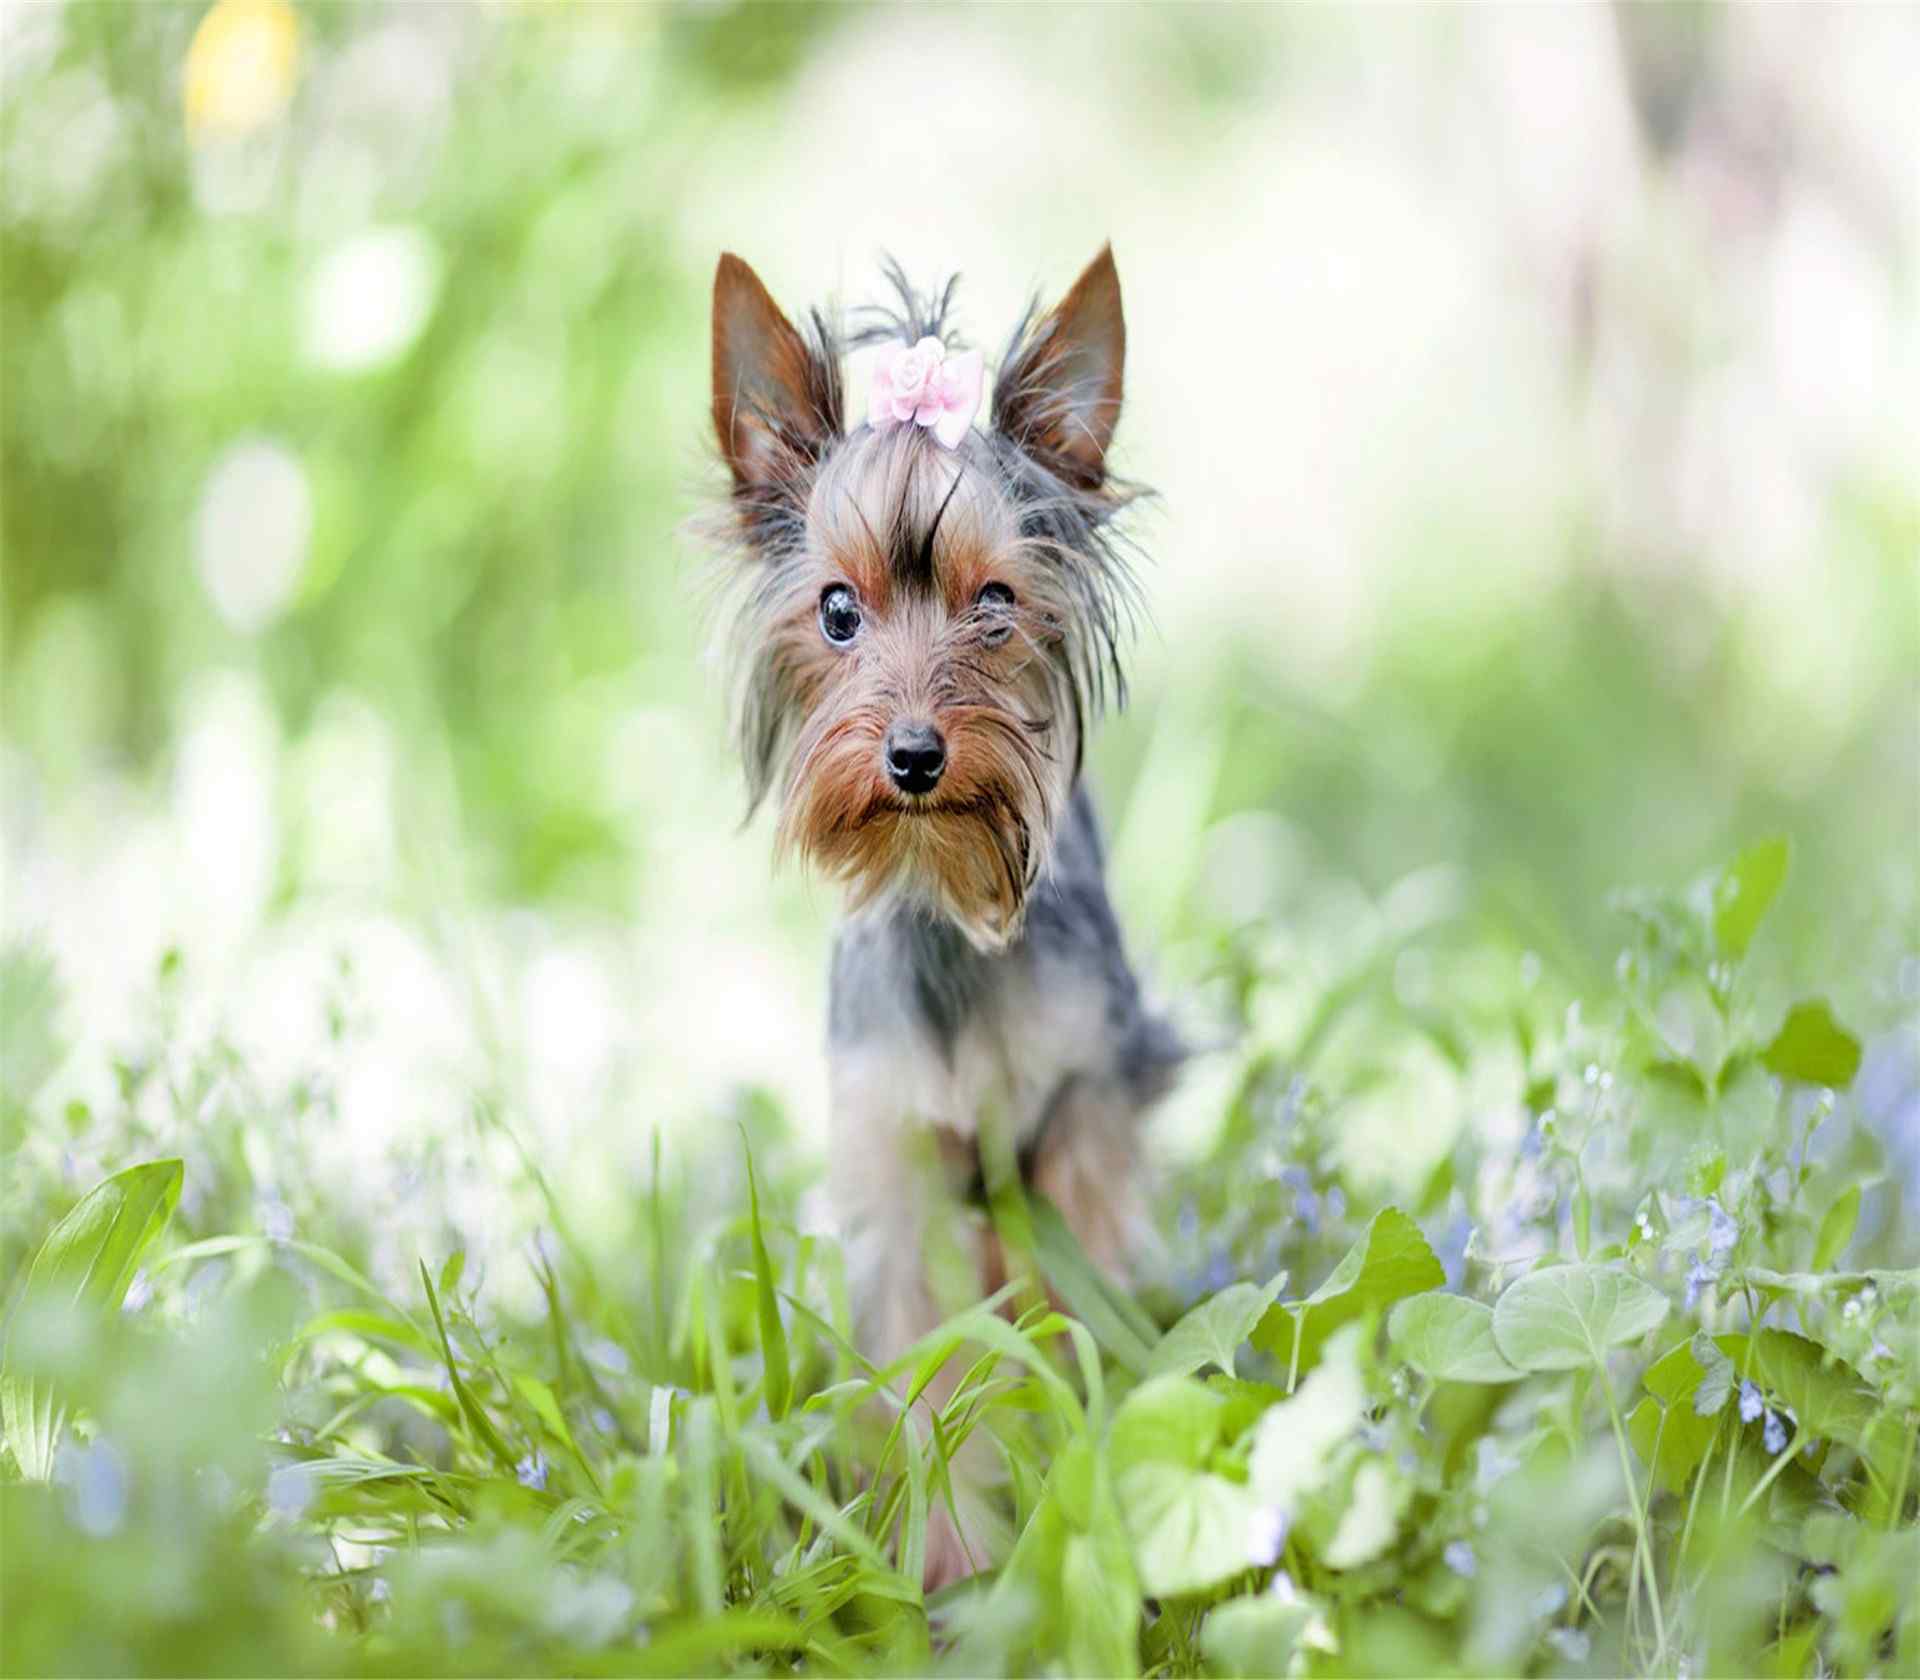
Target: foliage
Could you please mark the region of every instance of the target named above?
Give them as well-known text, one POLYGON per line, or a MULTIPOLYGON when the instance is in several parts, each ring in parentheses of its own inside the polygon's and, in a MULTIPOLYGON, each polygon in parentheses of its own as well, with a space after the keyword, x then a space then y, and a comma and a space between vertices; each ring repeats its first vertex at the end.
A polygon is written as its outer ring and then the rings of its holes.
MULTIPOLYGON (((1220 1141, 1176 1172, 1175 1193, 1197 1207, 1175 1260, 1217 1280, 1106 1302, 1084 1325, 1023 1280, 949 1322, 883 1373, 850 1345, 836 1248, 793 1221, 807 1175, 765 1107, 744 1109, 740 1137, 683 1160, 661 1159, 621 1247, 588 1246, 550 1202, 518 1306, 453 1250, 381 1279, 345 1210, 309 1208, 310 1238, 248 1230, 251 1116, 195 1100, 191 1076, 164 1133, 185 1155, 108 1178, 51 1229, 27 1278, 6 1350, 8 1671, 176 1667, 344 1672, 1382 1672, 1911 1672, 1920 1649, 1907 1583, 1920 1550, 1918 1291, 1910 1227, 1855 1096, 1799 1077, 1858 1059, 1855 1038, 1821 1007, 1818 1056, 1780 1066, 1779 1038, 1751 1018, 1724 917, 1700 897, 1632 900, 1644 960, 1612 995, 1575 1004, 1534 974, 1491 1014, 1473 1000, 1420 1026, 1451 1058, 1503 1057, 1527 1132, 1518 1152, 1467 1123, 1404 1207, 1298 1202, 1294 1167, 1325 1174, 1351 1103, 1337 1058, 1261 1028, 1259 965, 1234 955, 1250 1022, 1230 1062, 1220 1141), (917 1582, 928 1516, 953 1497, 952 1455, 979 1433, 1003 1468, 1004 1563, 926 1603, 917 1582), (1710 1013, 1687 1060, 1659 1027, 1666 995, 1699 987, 1710 1013), (904 1404, 946 1363, 960 1380, 938 1411, 904 1404)), ((1026 1220, 1042 1271, 1071 1268, 1059 1222, 1041 1205, 1026 1220)), ((133 1107, 83 1125, 136 1151, 144 1128, 133 1107)), ((1496 954, 1483 931, 1449 953, 1462 966, 1496 954)), ((1365 991, 1345 987, 1330 1009, 1366 1014, 1365 991)))

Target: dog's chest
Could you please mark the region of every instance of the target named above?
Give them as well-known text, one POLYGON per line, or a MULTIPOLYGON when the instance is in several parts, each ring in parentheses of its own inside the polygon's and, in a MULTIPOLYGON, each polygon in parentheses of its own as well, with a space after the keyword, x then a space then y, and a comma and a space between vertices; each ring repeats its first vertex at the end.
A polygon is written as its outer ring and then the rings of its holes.
POLYGON ((925 1126, 971 1142, 988 1116, 1008 1125, 1015 1148, 1032 1138, 1051 1102, 1070 1078, 1104 1072, 1113 1057, 1109 1002, 1100 976, 1023 947, 992 958, 973 952, 948 928, 895 921, 844 929, 834 968, 829 1044, 836 1112, 882 1126, 925 1126))

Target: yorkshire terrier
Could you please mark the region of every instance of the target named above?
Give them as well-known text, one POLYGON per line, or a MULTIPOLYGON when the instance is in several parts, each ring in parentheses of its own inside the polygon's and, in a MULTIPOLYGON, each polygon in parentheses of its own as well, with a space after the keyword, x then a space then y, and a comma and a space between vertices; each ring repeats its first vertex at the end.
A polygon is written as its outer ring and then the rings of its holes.
MULTIPOLYGON (((1121 1278, 1144 1230, 1140 1137, 1143 1113, 1168 1087, 1184 1053, 1176 1032, 1144 1003, 1104 883, 1101 839, 1080 777, 1086 732, 1107 701, 1125 700, 1120 648, 1135 605, 1127 549, 1114 521, 1140 492, 1107 471, 1122 398, 1125 330, 1117 269, 1107 247, 1050 313, 1028 308, 993 376, 987 426, 972 425, 986 379, 982 356, 948 331, 954 282, 924 298, 892 267, 896 304, 845 335, 818 309, 797 330, 746 262, 723 254, 715 275, 712 326, 712 418, 732 488, 712 523, 738 583, 736 732, 754 808, 777 787, 779 850, 799 855, 848 890, 829 986, 830 1194, 842 1227, 857 1336, 875 1361, 891 1360, 946 1317, 937 1254, 959 1253, 975 1295, 1003 1281, 999 1248, 978 1210, 982 1125, 1000 1126, 1030 1189, 1052 1200, 1093 1261, 1121 1278), (841 364, 850 347, 876 348, 866 420, 848 425, 841 364)), ((987 1512, 975 1476, 958 1475, 955 1507, 930 1521, 925 1574, 930 1589, 977 1568, 987 1512)))

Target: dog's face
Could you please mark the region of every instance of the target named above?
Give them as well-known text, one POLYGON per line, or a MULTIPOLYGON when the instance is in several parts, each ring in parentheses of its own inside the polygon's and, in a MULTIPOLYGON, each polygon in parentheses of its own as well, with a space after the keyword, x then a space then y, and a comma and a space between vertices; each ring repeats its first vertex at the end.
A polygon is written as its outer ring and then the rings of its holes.
MULTIPOLYGON (((727 529, 747 574, 737 641, 742 668, 739 731, 755 799, 778 783, 781 842, 848 886, 856 905, 893 890, 919 896, 949 914, 981 948, 998 949, 1015 935, 1079 764, 1085 720, 1112 675, 1123 577, 1104 524, 1126 496, 1108 483, 1104 460, 1121 399, 1124 328, 1112 256, 1104 251, 1053 313, 1017 334, 994 387, 991 428, 946 449, 921 425, 845 429, 837 346, 817 316, 811 343, 792 327, 745 263, 722 258, 714 295, 713 421, 733 482, 727 529)), ((903 286, 903 336, 937 336, 938 323, 903 286)))

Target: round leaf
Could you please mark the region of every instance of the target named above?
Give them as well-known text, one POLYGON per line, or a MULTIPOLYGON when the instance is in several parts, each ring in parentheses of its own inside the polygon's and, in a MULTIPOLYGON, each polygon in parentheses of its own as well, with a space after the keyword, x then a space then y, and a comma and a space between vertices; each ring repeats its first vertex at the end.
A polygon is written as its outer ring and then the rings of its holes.
POLYGON ((1794 1005, 1775 1037, 1761 1054, 1764 1066, 1784 1079, 1842 1090, 1850 1086, 1861 1064, 1862 1052, 1859 1040, 1837 1021, 1823 998, 1794 1005))
POLYGON ((1502 1383, 1517 1380, 1523 1375, 1502 1353, 1494 1335, 1493 1310, 1482 1303, 1451 1294, 1434 1293, 1417 1296, 1399 1303, 1388 1320, 1391 1340, 1398 1355, 1432 1380, 1474 1383, 1502 1383))
POLYGON ((1500 1352, 1514 1365, 1529 1371, 1566 1370, 1599 1365, 1609 1348, 1636 1340, 1664 1321, 1670 1306, 1664 1296, 1627 1272, 1597 1265, 1571 1264, 1551 1267, 1520 1278, 1506 1290, 1493 1311, 1493 1330, 1500 1352))

